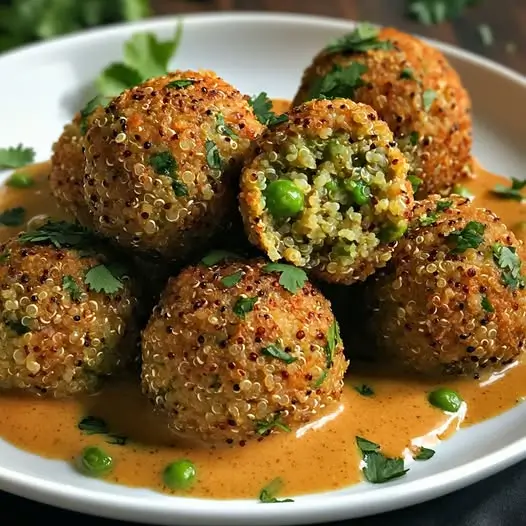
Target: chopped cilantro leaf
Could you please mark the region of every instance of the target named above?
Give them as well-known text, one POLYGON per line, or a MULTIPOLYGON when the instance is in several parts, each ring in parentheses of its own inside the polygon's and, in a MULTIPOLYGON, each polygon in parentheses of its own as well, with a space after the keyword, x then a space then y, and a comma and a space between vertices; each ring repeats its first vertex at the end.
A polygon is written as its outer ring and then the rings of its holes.
POLYGON ((393 44, 389 41, 381 40, 378 39, 380 29, 369 23, 360 23, 353 31, 335 40, 323 50, 328 53, 332 53, 365 52, 369 50, 376 50, 381 49, 388 50, 393 48, 393 44))
POLYGON ((498 244, 494 244, 492 247, 493 257, 494 261, 501 270, 501 274, 504 285, 514 289, 521 288, 525 286, 524 278, 521 273, 522 262, 514 247, 509 247, 498 244))
POLYGON ((81 291, 73 276, 69 275, 65 275, 62 280, 62 284, 64 291, 69 292, 70 296, 73 301, 78 301, 81 296, 81 291))
POLYGON ((413 190, 413 191, 415 194, 418 190, 423 181, 422 179, 414 175, 410 175, 409 174, 408 179, 412 186, 413 190))
POLYGON ((362 453, 375 452, 379 450, 380 446, 377 444, 362 437, 356 435, 355 439, 358 447, 362 453))
POLYGON ((23 335, 29 332, 31 332, 31 328, 25 325, 19 320, 8 320, 4 322, 8 327, 19 335, 23 335))
POLYGON ((219 134, 227 136, 233 139, 237 139, 238 137, 236 133, 229 127, 225 124, 224 116, 220 113, 219 112, 216 116, 216 130, 219 134))
POLYGON ((259 497, 260 502, 265 503, 275 503, 294 502, 294 499, 277 499, 276 494, 281 490, 283 483, 282 479, 278 477, 270 482, 270 483, 261 490, 259 497))
POLYGON ((367 481, 374 483, 383 483, 405 475, 409 469, 405 469, 403 458, 391 458, 387 457, 378 451, 372 451, 370 452, 364 453, 363 457, 365 464, 362 471, 367 481))
POLYGON ((481 299, 481 306, 485 311, 490 313, 494 312, 494 308, 486 295, 483 295, 481 299))
POLYGON ((257 95, 249 99, 249 103, 253 110, 256 117, 260 123, 269 127, 275 126, 288 120, 288 117, 285 113, 277 117, 272 110, 272 102, 268 97, 266 92, 262 92, 257 95))
POLYGON ((0 224, 11 227, 19 226, 23 224, 25 220, 26 210, 22 207, 16 207, 14 208, 8 209, 1 213, 0 214, 0 224))
POLYGON ((177 197, 181 197, 188 196, 189 194, 188 187, 184 183, 177 179, 172 180, 172 188, 174 192, 174 193, 177 197))
POLYGON ((275 272, 280 273, 279 283, 288 291, 294 294, 304 286, 308 278, 304 270, 288 264, 274 263, 270 263, 263 266, 263 271, 270 273, 275 272))
POLYGON ((484 239, 485 225, 476 221, 470 221, 463 229, 455 231, 449 234, 446 239, 452 246, 452 253, 457 254, 463 253, 465 251, 470 248, 476 249, 483 243, 484 239))
POLYGON ((316 389, 320 387, 324 382, 326 379, 328 375, 328 371, 327 370, 323 370, 319 377, 314 384, 314 388, 316 389))
POLYGON ((169 82, 165 87, 169 88, 173 88, 180 89, 187 87, 194 84, 197 80, 189 79, 176 79, 176 80, 169 82))
POLYGON ((418 451, 413 457, 414 460, 423 461, 431 459, 435 454, 435 450, 428 448, 421 446, 418 451))
POLYGON ((58 248, 70 247, 77 248, 90 247, 97 242, 95 236, 91 232, 77 224, 63 221, 48 221, 47 223, 34 230, 22 233, 19 237, 19 241, 23 243, 42 244, 51 244, 58 248))
POLYGON ((411 80, 415 80, 414 73, 412 69, 410 68, 403 68, 400 74, 400 78, 402 79, 411 80))
POLYGON ((6 262, 10 255, 10 251, 8 250, 7 250, 0 254, 0 264, 6 262))
POLYGON ((91 114, 95 111, 97 107, 101 106, 106 107, 106 106, 110 100, 109 98, 101 95, 97 95, 87 102, 85 106, 81 109, 80 114, 80 131, 83 136, 86 132, 88 127, 88 119, 91 114))
POLYGON ((79 430, 83 431, 87 435, 92 435, 99 434, 107 436, 106 441, 108 444, 123 445, 127 442, 127 437, 119 434, 111 433, 107 424, 102 418, 91 416, 86 416, 80 420, 77 426, 79 430))
POLYGON ((163 151, 152 154, 149 159, 149 163, 151 167, 152 167, 156 174, 161 175, 172 177, 174 176, 176 172, 178 167, 177 162, 171 152, 167 151, 163 151))
POLYGON ((262 354, 278 359, 288 364, 295 362, 298 359, 286 352, 276 345, 271 344, 261 350, 262 354))
POLYGON ((469 199, 473 199, 475 195, 471 192, 470 192, 468 188, 464 186, 459 184, 455 184, 452 190, 452 193, 469 199))
POLYGON ((321 99, 348 98, 353 98, 355 90, 363 85, 362 75, 369 69, 363 64, 357 62, 353 62, 346 66, 334 65, 331 71, 322 77, 318 77, 312 85, 308 99, 321 99))
POLYGON ((144 79, 135 69, 122 63, 111 63, 101 72, 96 80, 96 86, 102 96, 114 98, 127 89, 131 88, 140 84, 144 79))
POLYGON ((512 182, 510 187, 501 184, 497 184, 492 190, 492 194, 493 193, 504 199, 510 199, 519 201, 523 201, 525 198, 521 192, 521 191, 526 185, 526 180, 520 180, 512 177, 512 182))
POLYGON ((205 265, 209 267, 219 263, 226 260, 231 260, 240 259, 240 256, 232 252, 224 250, 213 250, 201 259, 201 262, 205 265))
POLYGON ((232 287, 236 285, 241 279, 243 275, 243 271, 238 271, 233 274, 225 276, 220 280, 222 284, 226 287, 232 287))
POLYGON ((365 384, 360 384, 362 385, 355 386, 354 388, 360 395, 365 396, 373 396, 374 394, 374 390, 369 385, 365 384))
POLYGON ((424 25, 438 24, 448 20, 452 20, 458 18, 467 7, 476 4, 481 0, 407 0, 407 12, 410 17, 414 18, 424 25))
POLYGON ((31 148, 27 148, 20 144, 17 147, 0 148, 0 169, 11 168, 17 168, 22 167, 33 162, 35 157, 35 151, 31 148))
POLYGON ((420 137, 419 132, 415 131, 412 131, 409 137, 410 139, 410 143, 414 146, 416 146, 418 143, 420 137))
POLYGON ((246 314, 252 311, 254 307, 258 300, 257 297, 250 298, 246 297, 239 297, 235 304, 233 308, 234 313, 241 318, 244 318, 246 314))
POLYGON ((436 223, 437 217, 438 217, 436 213, 432 212, 433 213, 425 214, 423 215, 418 218, 421 226, 430 226, 436 223))
POLYGON ((222 167, 222 162, 219 151, 216 144, 210 140, 206 140, 205 144, 206 154, 206 159, 209 167, 216 170, 220 170, 222 167))
POLYGON ((453 201, 449 200, 441 200, 437 202, 436 208, 437 212, 441 212, 447 210, 453 205, 453 201))
POLYGON ((422 100, 424 111, 428 112, 431 108, 433 103, 436 100, 437 96, 437 92, 431 89, 427 89, 423 92, 422 99, 422 100))
POLYGON ((35 182, 32 176, 26 173, 22 172, 14 172, 9 178, 6 182, 6 185, 12 188, 24 189, 34 186, 35 182))
POLYGON ((256 432, 260 435, 264 436, 270 434, 273 429, 277 428, 286 432, 290 432, 291 431, 290 427, 280 421, 281 417, 280 413, 275 413, 277 414, 272 415, 265 421, 256 421, 256 432))
POLYGON ((109 267, 103 264, 98 265, 93 267, 86 273, 84 282, 87 284, 90 289, 96 292, 102 292, 106 294, 113 294, 122 289, 123 285, 122 281, 112 273, 109 267))
POLYGON ((325 347, 326 361, 326 366, 329 370, 333 364, 334 355, 337 345, 342 343, 338 322, 335 319, 330 326, 327 335, 327 343, 325 347))

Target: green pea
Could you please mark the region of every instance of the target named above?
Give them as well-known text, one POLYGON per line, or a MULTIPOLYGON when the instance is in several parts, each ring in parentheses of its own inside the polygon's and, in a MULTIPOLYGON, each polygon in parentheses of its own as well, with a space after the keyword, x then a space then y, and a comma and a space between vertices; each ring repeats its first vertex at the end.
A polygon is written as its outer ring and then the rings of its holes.
POLYGON ((392 224, 381 229, 378 235, 381 241, 386 242, 391 242, 395 241, 399 239, 404 235, 407 230, 407 223, 404 222, 397 225, 392 224))
POLYGON ((265 192, 265 196, 268 210, 274 217, 281 218, 294 217, 304 209, 304 196, 300 189, 291 180, 279 179, 269 184, 265 192))
POLYGON ((183 459, 169 464, 164 470, 163 475, 164 484, 171 489, 176 489, 185 490, 190 488, 196 477, 196 469, 194 464, 189 460, 183 459))
POLYGON ((459 394, 455 391, 449 388, 441 387, 431 392, 428 396, 428 400, 430 404, 436 407, 445 411, 454 413, 459 410, 463 401, 459 394))
POLYGON ((11 177, 6 181, 6 185, 13 188, 28 188, 34 185, 35 181, 29 174, 21 172, 16 172, 11 175, 11 177))
POLYGON ((344 182, 345 189, 351 194, 352 201, 360 206, 364 205, 370 202, 371 192, 369 186, 365 182, 361 181, 354 181, 349 179, 344 182))
POLYGON ((83 450, 77 459, 77 467, 83 474, 94 477, 101 477, 107 475, 113 468, 113 458, 100 448, 96 446, 89 446, 83 449, 83 450))

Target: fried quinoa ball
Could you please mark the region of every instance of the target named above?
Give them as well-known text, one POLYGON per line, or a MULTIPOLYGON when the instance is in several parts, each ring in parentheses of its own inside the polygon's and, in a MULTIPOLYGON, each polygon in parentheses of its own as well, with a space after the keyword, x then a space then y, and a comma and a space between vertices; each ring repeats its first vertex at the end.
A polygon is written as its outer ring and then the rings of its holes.
POLYGON ((167 258, 181 260, 192 250, 212 239, 229 220, 229 216, 235 208, 237 184, 241 161, 251 143, 263 130, 246 98, 229 84, 210 71, 176 71, 125 91, 106 106, 95 111, 85 137, 86 147, 86 173, 84 179, 84 195, 93 218, 95 230, 124 247, 157 254, 167 258))
POLYGON ((168 416, 172 431, 181 436, 200 441, 244 444, 247 439, 263 437, 271 433, 288 431, 315 418, 331 402, 339 399, 343 388, 343 377, 348 364, 344 357, 338 326, 328 302, 314 286, 306 282, 291 293, 279 283, 284 275, 272 270, 263 259, 216 264, 210 267, 202 265, 187 268, 177 277, 171 279, 142 336, 142 384, 144 393, 153 401, 157 409, 168 416))
POLYGON ((323 94, 324 79, 326 89, 331 89, 330 76, 340 82, 353 67, 361 76, 340 89, 347 89, 349 98, 372 106, 392 130, 400 148, 407 156, 411 166, 410 174, 423 180, 416 196, 419 200, 431 193, 448 193, 456 182, 472 170, 471 151, 472 137, 471 100, 458 75, 441 52, 416 38, 392 28, 387 28, 380 30, 369 27, 366 35, 362 25, 357 30, 329 46, 318 54, 303 75, 301 86, 293 102, 296 105, 323 94), (365 42, 365 35, 370 37, 369 44, 365 42))
POLYGON ((20 389, 43 395, 58 397, 95 391, 103 378, 120 370, 137 357, 137 331, 134 325, 135 300, 130 278, 124 275, 118 278, 118 290, 111 294, 95 291, 87 283, 91 269, 98 269, 108 261, 103 254, 84 255, 76 249, 37 244, 27 241, 27 233, 1 244, 0 282, 0 389, 20 389))
POLYGON ((408 168, 407 161, 394 142, 392 133, 371 107, 344 99, 310 101, 288 112, 288 121, 266 131, 256 142, 253 158, 248 158, 241 176, 240 208, 249 239, 275 261, 283 258, 297 266, 312 269, 316 276, 326 281, 349 284, 362 280, 387 263, 398 240, 406 230, 413 204, 412 187, 406 176, 408 168))
POLYGON ((523 246, 494 213, 485 209, 477 208, 467 199, 455 196, 447 198, 432 196, 416 206, 414 222, 405 238, 401 240, 389 266, 382 275, 374 276, 368 303, 373 308, 369 321, 370 333, 376 337, 380 355, 386 360, 429 375, 449 374, 478 376, 485 369, 490 370, 512 363, 522 353, 526 337, 526 293, 522 276, 524 252, 523 246))
POLYGON ((84 198, 83 182, 85 161, 83 150, 83 137, 81 131, 81 115, 77 114, 73 121, 65 125, 63 132, 52 148, 51 169, 49 176, 49 184, 53 195, 60 207, 83 225, 89 227, 92 223, 87 205, 84 198))

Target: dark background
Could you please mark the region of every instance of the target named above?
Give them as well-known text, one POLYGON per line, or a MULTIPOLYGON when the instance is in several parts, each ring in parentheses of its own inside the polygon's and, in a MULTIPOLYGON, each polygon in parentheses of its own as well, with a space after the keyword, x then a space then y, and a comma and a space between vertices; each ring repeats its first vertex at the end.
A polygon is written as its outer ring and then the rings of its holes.
MULTIPOLYGON (((463 17, 453 22, 428 27, 408 19, 404 14, 404 0, 175 0, 152 0, 155 14, 161 15, 219 10, 259 10, 306 13, 359 20, 368 20, 384 25, 392 25, 400 29, 451 43, 483 55, 525 74, 526 70, 526 0, 486 0, 478 7, 468 10, 463 17), (488 24, 492 29, 495 43, 488 47, 482 43, 478 30, 479 24, 488 24)), ((369 518, 342 522, 337 526, 368 526, 393 525, 416 526, 518 526, 526 523, 526 461, 491 478, 448 496, 417 506, 400 511, 369 518)), ((78 526, 119 526, 123 523, 81 515, 30 502, 8 494, 0 493, 0 524, 21 525, 69 523, 78 526)))

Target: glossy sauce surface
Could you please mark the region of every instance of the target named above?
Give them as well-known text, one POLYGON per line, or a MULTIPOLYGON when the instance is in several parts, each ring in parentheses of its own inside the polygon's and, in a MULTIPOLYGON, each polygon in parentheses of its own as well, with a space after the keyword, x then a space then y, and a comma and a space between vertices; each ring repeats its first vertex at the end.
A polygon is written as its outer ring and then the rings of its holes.
MULTIPOLYGON (((447 379, 446 386, 458 391, 466 402, 457 414, 451 415, 431 406, 427 400, 427 393, 441 384, 429 380, 407 377, 353 363, 349 369, 346 387, 341 401, 328 409, 320 419, 290 434, 271 435, 260 442, 249 442, 243 447, 199 448, 176 442, 168 432, 162 418, 153 414, 150 404, 140 393, 138 377, 116 381, 96 395, 69 400, 46 400, 11 394, 0 395, 0 437, 19 447, 42 456, 72 461, 85 445, 99 445, 114 457, 115 469, 106 479, 118 483, 167 491, 162 482, 162 472, 167 463, 186 457, 195 463, 198 474, 197 481, 187 495, 214 498, 257 498, 262 487, 278 476, 284 480, 283 495, 296 495, 340 488, 361 481, 360 458, 355 441, 357 435, 381 444, 384 454, 405 457, 407 467, 411 467, 413 449, 418 446, 433 447, 460 427, 482 421, 513 407, 526 393, 526 365, 516 362, 497 375, 478 381, 470 379, 447 379), (110 444, 106 435, 87 435, 78 428, 79 420, 88 415, 103 418, 111 432, 128 437, 125 445, 110 444), (354 388, 363 384, 373 387, 374 396, 363 396, 354 388)), ((23 205, 30 222, 48 215, 57 218, 65 218, 50 198, 47 182, 48 163, 22 169, 36 178, 36 184, 28 189, 3 188, 0 192, 0 210, 23 205)), ((522 203, 496 198, 489 190, 498 183, 509 184, 507 180, 478 169, 476 178, 467 185, 476 196, 475 203, 496 211, 510 227, 526 218, 526 208, 522 203)), ((0 239, 5 239, 17 233, 21 228, 0 227, 0 239)), ((440 457, 439 449, 431 462, 440 457)))

